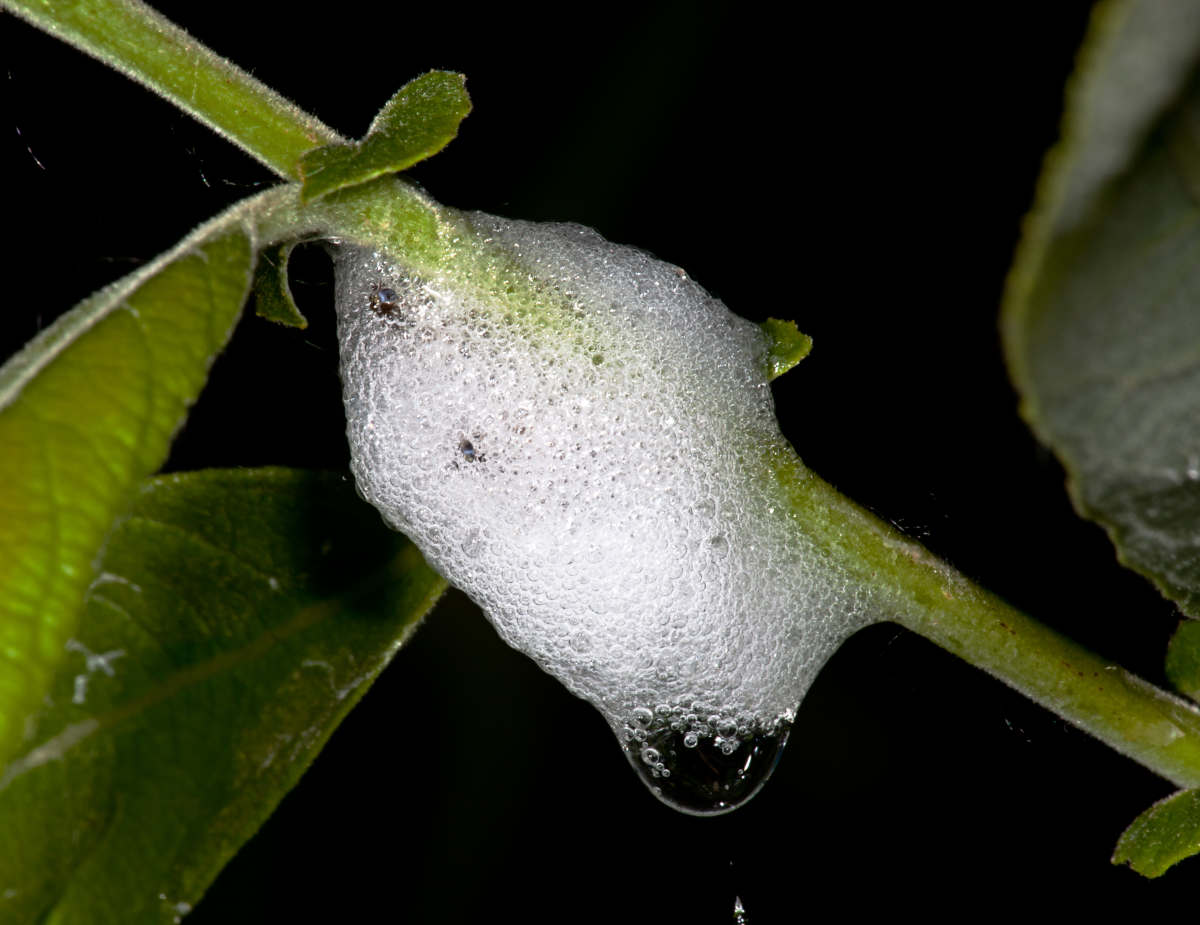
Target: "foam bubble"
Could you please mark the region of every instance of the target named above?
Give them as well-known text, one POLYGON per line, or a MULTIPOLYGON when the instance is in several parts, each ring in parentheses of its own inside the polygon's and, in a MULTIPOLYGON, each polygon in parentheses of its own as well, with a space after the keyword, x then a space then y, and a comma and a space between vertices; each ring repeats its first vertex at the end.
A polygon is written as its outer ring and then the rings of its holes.
POLYGON ((688 812, 731 809, 732 797, 692 806, 661 790, 675 756, 707 750, 737 758, 748 749, 776 756, 798 703, 827 656, 865 621, 844 578, 829 569, 798 527, 763 460, 785 444, 778 430, 764 365, 767 343, 759 327, 735 316, 679 269, 577 225, 527 223, 474 214, 464 216, 459 261, 425 270, 365 249, 341 247, 336 259, 340 350, 352 464, 360 493, 421 548, 430 564, 479 603, 502 637, 603 712, 637 770, 655 770, 651 788, 688 812))

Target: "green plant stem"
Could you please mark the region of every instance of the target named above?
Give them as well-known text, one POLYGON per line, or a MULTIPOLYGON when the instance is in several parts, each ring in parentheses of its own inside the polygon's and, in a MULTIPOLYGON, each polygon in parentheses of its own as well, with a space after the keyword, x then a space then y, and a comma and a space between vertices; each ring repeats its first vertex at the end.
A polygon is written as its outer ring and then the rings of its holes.
MULTIPOLYGON (((798 525, 858 587, 868 589, 877 619, 896 621, 987 672, 1179 786, 1200 787, 1200 710, 1188 702, 1156 688, 1025 616, 970 582, 915 543, 852 503, 803 467, 791 449, 778 448, 762 462, 788 500, 798 525)), ((295 179, 298 156, 313 146, 341 141, 335 133, 190 37, 136 0, 79 0, 73 3, 31 0, 0 0, 0 5, 138 80, 218 131, 283 176, 295 179)), ((385 240, 436 264, 435 249, 452 247, 456 226, 434 202, 404 183, 392 183, 392 196, 381 196, 382 183, 346 190, 308 208, 299 204, 297 187, 276 190, 244 205, 255 224, 260 247, 306 228, 315 233, 344 233, 365 243, 385 240)))
POLYGON ((987 672, 1078 727, 1181 787, 1200 787, 1200 710, 1192 703, 1161 690, 1033 620, 987 592, 804 469, 793 453, 775 455, 769 462, 799 521, 825 552, 847 572, 847 578, 871 590, 871 605, 878 621, 895 621, 987 672))
POLYGON ((0 6, 130 77, 198 119, 285 178, 298 179, 299 156, 311 148, 344 140, 334 131, 211 50, 138 0, 0 0, 0 6))

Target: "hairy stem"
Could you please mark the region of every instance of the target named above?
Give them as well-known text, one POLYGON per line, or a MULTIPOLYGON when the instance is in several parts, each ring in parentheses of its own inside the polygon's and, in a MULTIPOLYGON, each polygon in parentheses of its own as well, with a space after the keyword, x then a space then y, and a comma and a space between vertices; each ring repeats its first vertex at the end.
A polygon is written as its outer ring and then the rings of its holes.
POLYGON ((1058 715, 1180 787, 1200 787, 1200 710, 1192 703, 1161 690, 1033 620, 977 586, 920 546, 854 504, 820 479, 804 471, 793 455, 771 460, 776 477, 806 529, 851 578, 871 590, 873 608, 880 621, 895 621, 986 671, 1058 715))
POLYGON ((139 82, 236 144, 282 177, 299 180, 298 159, 308 149, 343 140, 334 131, 199 42, 139 0, 78 0, 70 3, 47 0, 0 0, 0 6, 139 82))

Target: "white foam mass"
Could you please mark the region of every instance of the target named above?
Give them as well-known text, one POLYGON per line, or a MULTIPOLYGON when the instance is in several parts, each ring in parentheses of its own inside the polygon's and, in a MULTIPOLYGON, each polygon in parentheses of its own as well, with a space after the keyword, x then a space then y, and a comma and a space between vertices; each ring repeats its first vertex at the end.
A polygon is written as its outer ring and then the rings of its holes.
POLYGON ((424 276, 377 252, 342 246, 336 258, 339 337, 352 468, 361 494, 420 547, 430 564, 478 603, 502 637, 599 709, 621 739, 658 776, 672 771, 646 734, 670 726, 689 748, 707 737, 726 750, 787 723, 823 661, 864 620, 853 593, 808 544, 761 460, 782 442, 765 373, 766 337, 757 326, 734 315, 678 268, 577 225, 528 223, 471 213, 463 218, 478 252, 457 270, 428 271, 424 276))

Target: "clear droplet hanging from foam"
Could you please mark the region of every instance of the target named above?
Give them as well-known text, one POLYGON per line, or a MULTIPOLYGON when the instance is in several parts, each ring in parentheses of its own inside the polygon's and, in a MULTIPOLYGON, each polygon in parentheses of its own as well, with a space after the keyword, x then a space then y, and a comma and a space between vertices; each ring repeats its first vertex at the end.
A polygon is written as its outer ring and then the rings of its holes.
POLYGON ((735 809, 759 791, 775 768, 786 744, 792 722, 782 717, 767 727, 747 717, 739 724, 734 718, 715 715, 703 718, 679 708, 661 705, 654 714, 642 707, 634 710, 634 725, 625 725, 617 738, 624 740, 626 753, 636 773, 653 793, 673 808, 694 815, 715 815, 735 809))
POLYGON ((336 258, 339 337, 352 466, 361 494, 418 544, 431 564, 478 603, 502 637, 603 712, 636 771, 662 800, 681 810, 704 814, 727 811, 754 795, 776 764, 798 703, 821 665, 845 637, 867 621, 850 583, 807 538, 770 472, 771 454, 790 451, 777 428, 764 366, 767 344, 758 327, 737 317, 676 268, 577 226, 528 223, 446 212, 458 226, 448 258, 436 265, 418 265, 360 248, 342 247, 336 258))

